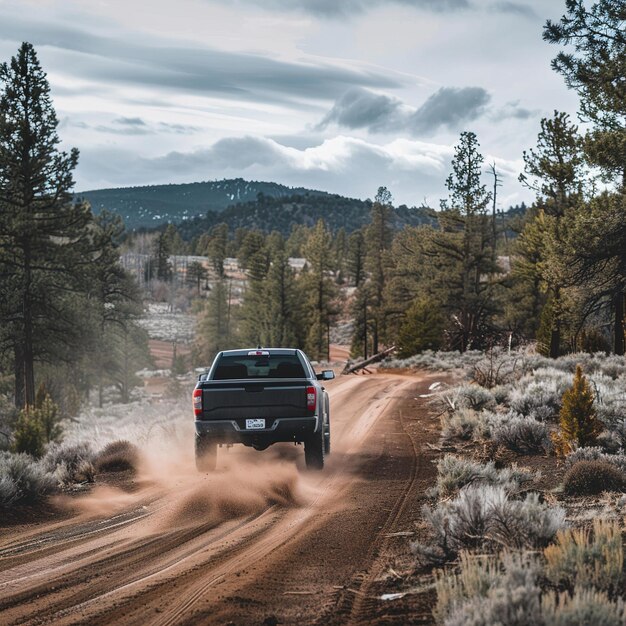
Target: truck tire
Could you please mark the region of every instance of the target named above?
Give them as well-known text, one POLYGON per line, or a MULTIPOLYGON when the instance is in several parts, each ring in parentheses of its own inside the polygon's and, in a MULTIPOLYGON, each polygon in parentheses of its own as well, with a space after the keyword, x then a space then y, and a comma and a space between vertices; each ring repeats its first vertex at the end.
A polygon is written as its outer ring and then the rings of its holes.
POLYGON ((324 431, 322 426, 319 433, 314 433, 304 441, 305 460, 307 469, 318 470, 322 470, 324 466, 324 452, 325 448, 324 439, 324 431))
POLYGON ((324 440, 323 438, 324 446, 324 454, 326 455, 330 454, 331 448, 331 443, 330 424, 326 422, 324 433, 324 440))
POLYGON ((325 400, 326 419, 324 425, 324 451, 325 455, 329 455, 331 450, 330 422, 329 400, 327 394, 325 400))
POLYGON ((201 435, 196 435, 195 440, 195 457, 197 470, 201 472, 208 472, 212 471, 216 468, 217 456, 217 445, 215 442, 211 441, 209 437, 201 435))

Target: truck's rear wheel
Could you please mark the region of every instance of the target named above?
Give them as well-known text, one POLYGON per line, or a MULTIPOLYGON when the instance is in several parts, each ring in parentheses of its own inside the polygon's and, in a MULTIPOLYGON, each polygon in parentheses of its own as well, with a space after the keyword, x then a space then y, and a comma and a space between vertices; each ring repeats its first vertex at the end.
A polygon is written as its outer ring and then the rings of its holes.
POLYGON ((322 428, 319 433, 312 434, 304 443, 305 459, 306 465, 308 469, 321 470, 324 466, 324 451, 325 447, 324 442, 324 433, 322 428))
POLYGON ((325 455, 330 454, 331 448, 330 422, 330 417, 327 412, 327 421, 325 425, 324 436, 324 451, 325 455))
POLYGON ((201 472, 210 472, 216 468, 217 456, 217 444, 208 437, 203 435, 196 435, 195 440, 195 457, 197 470, 201 472))

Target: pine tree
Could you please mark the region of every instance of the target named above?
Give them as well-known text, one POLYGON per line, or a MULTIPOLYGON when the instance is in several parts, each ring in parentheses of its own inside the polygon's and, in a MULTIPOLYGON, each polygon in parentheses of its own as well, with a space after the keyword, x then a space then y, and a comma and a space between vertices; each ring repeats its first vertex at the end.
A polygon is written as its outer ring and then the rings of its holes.
POLYGON ((371 309, 370 319, 372 320, 372 351, 378 354, 380 342, 385 339, 386 329, 386 321, 384 305, 384 293, 386 280, 388 279, 391 263, 389 252, 393 239, 393 210, 391 193, 384 187, 379 187, 371 211, 371 222, 365 230, 365 239, 366 249, 365 266, 369 273, 369 279, 372 286, 370 290, 371 296, 368 303, 371 309))
POLYGON ((423 298, 417 300, 407 309, 404 322, 401 327, 398 334, 398 358, 407 358, 425 350, 439 350, 443 345, 443 335, 445 327, 445 321, 438 307, 432 302, 423 298))
POLYGON ((188 265, 186 275, 186 282, 196 288, 196 295, 200 297, 201 286, 204 281, 206 281, 208 274, 207 270, 203 264, 197 261, 193 261, 188 265))
POLYGON ((211 238, 207 247, 206 253, 210 260, 217 275, 220 279, 224 277, 224 263, 227 255, 228 233, 228 225, 224 223, 220 223, 211 229, 211 238))
POLYGON ((360 287, 365 278, 365 258, 366 254, 364 234, 360 229, 350 234, 347 245, 346 266, 347 273, 353 286, 360 287))
POLYGON ((329 332, 332 319, 335 314, 335 310, 333 301, 336 295, 336 288, 329 274, 331 267, 331 236, 323 220, 319 220, 304 247, 304 252, 310 270, 301 278, 306 299, 306 313, 308 321, 307 351, 310 357, 317 360, 329 358, 329 332))
POLYGON ((139 290, 135 281, 119 262, 119 243, 125 230, 120 217, 104 210, 94 220, 90 233, 97 251, 89 268, 88 306, 84 310, 91 313, 91 323, 95 331, 92 341, 86 347, 89 360, 86 369, 96 383, 99 393, 99 406, 103 405, 103 393, 105 386, 112 384, 117 387, 124 402, 129 402, 131 388, 141 381, 134 376, 134 372, 149 364, 147 337, 138 326, 138 320, 143 311, 139 290))
POLYGON ((590 446, 594 445, 598 436, 603 431, 603 425, 597 417, 594 405, 594 394, 586 378, 583 374, 581 366, 577 365, 572 387, 564 393, 560 415, 560 432, 553 438, 556 450, 560 454, 565 455, 579 447, 590 446))
POLYGON ((12 349, 15 378, 15 402, 18 407, 33 404, 35 399, 35 363, 41 359, 54 359, 61 351, 65 357, 81 341, 84 328, 72 294, 84 288, 84 268, 89 265, 92 248, 87 229, 92 217, 88 207, 72 200, 73 172, 78 162, 78 151, 63 152, 58 149, 57 120, 51 101, 48 82, 31 44, 23 43, 15 57, 0 66, 0 316, 2 347, 12 349))
POLYGON ((279 250, 274 254, 270 268, 267 275, 265 292, 267 303, 266 333, 262 341, 262 345, 270 347, 293 347, 304 348, 304 341, 302 324, 303 312, 299 288, 294 271, 289 264, 289 260, 284 250, 279 250))
POLYGON ((196 336, 196 342, 193 349, 193 357, 195 362, 209 365, 218 351, 231 348, 230 309, 228 299, 228 291, 226 281, 221 280, 214 283, 198 325, 196 336))
MULTIPOLYGON (((557 23, 549 20, 545 24, 543 37, 548 42, 568 47, 568 52, 560 51, 552 63, 553 69, 563 75, 567 86, 575 90, 580 97, 580 116, 585 121, 591 122, 593 127, 585 136, 584 147, 588 160, 602 169, 605 179, 613 181, 617 184, 620 202, 626 202, 626 73, 626 31, 624 27, 625 12, 623 0, 600 0, 588 7, 583 0, 566 0, 566 13, 557 23)), ((615 275, 609 300, 614 312, 614 353, 623 355, 625 351, 625 311, 626 275, 615 275)), ((599 266, 603 261, 601 248, 597 252, 599 266)), ((617 233, 607 233, 607 238, 615 237, 617 233)))
POLYGON ((424 229, 423 254, 429 261, 428 292, 433 301, 440 302, 447 316, 447 333, 449 346, 463 352, 468 349, 483 347, 488 344, 496 308, 493 276, 499 271, 493 261, 491 223, 486 210, 492 197, 481 182, 482 165, 484 160, 478 150, 479 146, 475 133, 462 132, 452 163, 453 172, 446 181, 450 194, 449 200, 442 201, 442 209, 438 216, 439 230, 424 229))
POLYGON ((586 136, 585 150, 592 163, 604 169, 608 176, 619 176, 621 185, 626 189, 626 82, 626 31, 624 27, 625 12, 623 0, 600 0, 588 7, 583 0, 566 0, 567 13, 557 22, 547 20, 543 34, 544 40, 551 43, 570 47, 568 52, 561 51, 552 62, 553 69, 563 75, 567 86, 575 90, 580 97, 580 111, 582 119, 591 122, 594 127, 586 136))
POLYGON ((172 266, 170 260, 171 251, 170 244, 170 239, 166 232, 160 232, 155 239, 153 245, 153 252, 151 260, 151 266, 154 272, 154 276, 159 280, 169 282, 173 276, 172 266))
MULTIPOLYGON (((555 111, 551 119, 543 118, 536 148, 524 152, 525 174, 520 175, 520 181, 537 193, 538 214, 535 220, 528 223, 521 237, 521 245, 535 241, 540 234, 540 240, 535 248, 535 269, 547 291, 551 303, 549 355, 556 359, 561 353, 563 317, 567 314, 563 307, 563 292, 566 281, 563 262, 565 242, 567 238, 566 219, 574 214, 582 199, 584 172, 584 162, 581 143, 577 128, 566 113, 555 111)), ((530 276, 534 282, 537 277, 530 276)))

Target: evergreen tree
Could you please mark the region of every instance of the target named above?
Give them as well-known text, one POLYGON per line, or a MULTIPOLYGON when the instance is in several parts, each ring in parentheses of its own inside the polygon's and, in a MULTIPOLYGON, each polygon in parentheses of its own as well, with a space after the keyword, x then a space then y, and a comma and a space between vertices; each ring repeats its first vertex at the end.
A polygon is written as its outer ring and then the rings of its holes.
MULTIPOLYGON (((250 263, 253 257, 256 257, 256 264, 263 257, 267 258, 267 252, 265 249, 265 237, 260 231, 254 230, 249 231, 239 231, 241 238, 241 243, 238 249, 238 258, 240 266, 244 270, 249 270, 250 263)), ((255 271, 259 270, 258 266, 255 271)))
POLYGON ((123 402, 129 402, 131 389, 141 382, 133 375, 136 371, 150 364, 147 335, 138 325, 138 320, 143 312, 140 294, 135 281, 119 264, 119 244, 124 228, 121 218, 104 210, 95 219, 90 233, 97 251, 89 268, 90 279, 88 293, 89 310, 92 316, 91 323, 97 330, 87 352, 90 357, 87 368, 95 380, 99 391, 99 406, 103 405, 103 390, 108 383, 117 387, 123 402))
POLYGON ((360 288, 355 291, 354 298, 350 307, 350 312, 353 320, 354 328, 352 336, 350 353, 352 357, 362 356, 365 359, 372 355, 372 320, 370 316, 371 283, 363 283, 360 288))
POLYGON ((613 193, 606 191, 591 199, 574 217, 574 222, 568 234, 567 246, 563 254, 570 283, 579 286, 582 293, 583 307, 581 318, 582 322, 598 312, 613 310, 614 315, 613 332, 613 350, 618 354, 623 351, 626 330, 620 321, 624 318, 626 279, 626 193, 620 192, 613 193))
MULTIPOLYGON (((563 307, 563 291, 565 287, 565 269, 562 262, 564 246, 567 236, 565 218, 574 213, 582 198, 582 188, 584 160, 577 127, 571 123, 567 114, 556 111, 551 119, 544 118, 541 122, 541 131, 538 136, 537 148, 524 152, 525 173, 520 176, 521 181, 536 192, 538 210, 537 223, 528 222, 526 234, 522 233, 521 244, 528 246, 533 240, 535 251, 535 268, 547 290, 551 303, 551 318, 544 317, 551 325, 550 333, 549 354, 554 359, 561 353, 561 335, 563 319, 566 313, 563 307), (537 240, 538 226, 542 236, 537 240)), ((526 265, 527 274, 532 281, 536 281, 537 277, 532 276, 532 268, 526 265)))
POLYGON ((230 309, 228 298, 228 288, 225 280, 220 280, 214 284, 206 303, 205 307, 199 322, 193 352, 194 362, 210 365, 217 352, 231 348, 231 344, 230 309))
POLYGON ((329 332, 332 319, 336 313, 333 301, 336 295, 336 288, 329 275, 331 268, 331 236, 323 220, 319 220, 304 247, 304 252, 310 270, 301 278, 305 296, 308 322, 307 351, 312 359, 320 360, 329 358, 329 332))
MULTIPOLYGON (((586 134, 584 144, 585 152, 591 163, 601 168, 607 180, 615 180, 622 198, 626 192, 626 77, 626 31, 624 27, 625 12, 623 0, 600 0, 588 7, 582 0, 566 0, 566 14, 557 22, 547 21, 543 34, 545 41, 567 47, 568 51, 560 51, 552 63, 553 68, 563 76, 568 87, 575 89, 580 97, 580 113, 583 120, 591 122, 593 128, 586 134)), ((611 299, 614 313, 614 353, 622 355, 625 351, 624 303, 626 288, 626 277, 623 275, 614 281, 611 299)), ((599 249, 598 258, 603 255, 599 249)))
POLYGON ((447 333, 449 346, 463 352, 468 349, 483 347, 489 343, 496 309, 494 294, 494 276, 499 270, 493 263, 491 223, 486 212, 491 196, 481 182, 482 165, 484 160, 478 150, 479 146, 475 133, 462 132, 452 163, 453 172, 446 181, 450 194, 449 201, 442 201, 442 210, 438 215, 439 230, 424 230, 425 238, 423 253, 430 261, 427 280, 430 297, 434 302, 440 302, 447 316, 447 333))
POLYGON ((564 456, 577 448, 594 445, 598 436, 603 430, 603 424, 598 420, 594 406, 594 394, 586 378, 583 374, 581 366, 577 365, 576 371, 572 387, 564 393, 560 415, 560 433, 553 438, 557 451, 564 456))
POLYGON ((215 226, 211 231, 211 238, 208 244, 206 253, 210 260, 217 275, 220 279, 224 277, 224 262, 227 255, 228 233, 228 224, 222 223, 215 226))
POLYGON ((57 119, 51 102, 49 85, 32 45, 24 42, 9 63, 0 64, 0 318, 2 329, 0 336, 4 348, 12 349, 15 378, 15 402, 18 407, 33 405, 35 397, 35 362, 58 357, 60 351, 65 358, 81 340, 84 326, 79 317, 74 294, 84 286, 84 269, 89 263, 92 250, 87 231, 92 216, 87 206, 73 201, 71 194, 73 183, 72 173, 78 161, 78 152, 74 149, 68 153, 58 150, 57 119))
POLYGON ((561 51, 552 62, 553 69, 563 75, 567 86, 577 91, 580 97, 580 112, 583 119, 592 123, 594 128, 587 134, 585 144, 586 153, 592 162, 604 169, 608 176, 617 175, 622 186, 626 188, 626 69, 626 31, 624 27, 625 13, 623 0, 600 0, 589 7, 581 0, 566 0, 566 14, 557 22, 548 19, 544 28, 543 38, 548 42, 568 47, 569 51, 561 51))
POLYGON ((170 238, 166 232, 160 232, 155 239, 153 245, 153 252, 151 262, 154 274, 158 280, 166 281, 170 281, 173 276, 172 266, 170 260, 171 249, 170 238))
POLYGON ((365 278, 365 240, 362 230, 355 231, 349 236, 347 245, 346 270, 352 284, 356 287, 360 287, 365 278))
POLYGON ((289 260, 284 251, 279 249, 274 255, 268 272, 264 291, 266 304, 265 331, 261 341, 262 345, 270 347, 304 347, 303 326, 302 322, 303 314, 300 295, 294 271, 289 264, 289 260))
POLYGON ((385 320, 384 297, 385 283, 388 277, 391 264, 389 252, 393 238, 393 210, 391 193, 384 187, 379 187, 371 212, 371 222, 365 231, 366 254, 365 265, 369 272, 372 287, 370 291, 369 305, 371 309, 372 329, 372 351, 378 354, 380 341, 385 339, 385 320))
MULTIPOLYGON (((543 212, 533 211, 528 217, 518 238, 515 243, 511 264, 511 280, 503 299, 504 311, 503 324, 516 339, 523 341, 537 338, 541 314, 546 304, 546 285, 542 275, 542 267, 541 263, 545 256, 544 242, 547 236, 546 218, 543 212)), ((549 354, 552 320, 550 316, 547 343, 537 342, 542 354, 549 354)))
POLYGON ((439 350, 443 344, 443 336, 445 325, 445 321, 438 307, 428 300, 424 299, 418 299, 406 311, 405 319, 398 333, 398 358, 407 358, 425 350, 439 350))
POLYGON ((170 223, 167 226, 164 232, 167 240, 167 247, 172 255, 182 255, 187 254, 187 247, 180 235, 176 226, 170 223))
POLYGON ((187 284, 193 285, 196 289, 196 295, 199 297, 202 283, 206 281, 208 273, 203 264, 197 261, 192 261, 187 268, 186 278, 187 284))

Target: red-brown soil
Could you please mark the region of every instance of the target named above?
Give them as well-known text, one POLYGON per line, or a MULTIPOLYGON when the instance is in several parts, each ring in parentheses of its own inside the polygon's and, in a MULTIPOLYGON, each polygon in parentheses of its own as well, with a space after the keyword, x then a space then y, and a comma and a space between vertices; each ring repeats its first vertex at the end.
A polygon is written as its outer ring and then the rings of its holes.
POLYGON ((419 536, 420 510, 435 479, 433 444, 439 439, 439 421, 431 417, 422 395, 439 374, 408 376, 378 373, 369 376, 342 377, 330 383, 333 451, 323 472, 304 471, 302 447, 279 445, 261 453, 241 447, 220 450, 216 472, 205 476, 194 471, 191 440, 164 456, 147 452, 149 461, 134 479, 133 490, 106 484, 72 500, 72 515, 0 527, 0 612, 2 624, 389 624, 432 623, 433 590, 414 568, 409 543, 419 536), (401 598, 381 599, 382 594, 405 593, 401 598))

